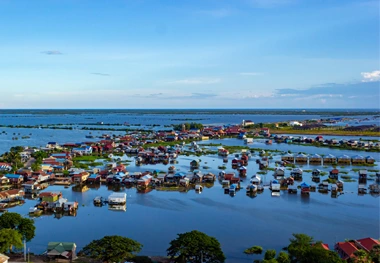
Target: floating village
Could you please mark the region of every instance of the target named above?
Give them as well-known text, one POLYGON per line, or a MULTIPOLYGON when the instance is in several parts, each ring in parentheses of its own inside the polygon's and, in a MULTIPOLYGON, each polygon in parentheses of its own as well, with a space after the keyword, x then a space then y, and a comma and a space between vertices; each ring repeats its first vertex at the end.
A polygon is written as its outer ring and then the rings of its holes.
MULTIPOLYGON (((90 133, 84 137, 97 141, 74 143, 65 143, 61 145, 56 142, 48 142, 45 147, 15 147, 9 152, 3 155, 0 165, 0 210, 5 211, 13 206, 24 204, 24 198, 36 200, 36 205, 29 209, 30 216, 37 216, 47 213, 58 215, 76 215, 79 205, 76 200, 68 200, 59 192, 49 191, 49 185, 59 185, 80 192, 102 185, 135 188, 140 193, 146 193, 153 190, 184 191, 195 190, 198 194, 210 187, 220 187, 221 194, 228 194, 232 196, 243 194, 253 198, 265 192, 273 196, 284 194, 301 195, 306 196, 319 193, 326 194, 330 193, 333 198, 345 193, 345 183, 357 183, 357 194, 362 195, 366 194, 379 195, 380 171, 370 168, 375 165, 376 160, 373 156, 318 154, 293 153, 289 151, 265 150, 248 147, 255 144, 255 139, 261 139, 268 145, 284 143, 288 144, 295 143, 327 146, 342 145, 353 148, 360 148, 376 154, 380 149, 380 143, 369 141, 325 139, 320 135, 312 137, 271 134, 270 129, 265 127, 251 131, 245 128, 254 122, 244 120, 241 125, 225 126, 211 126, 200 129, 195 128, 187 130, 184 124, 180 130, 171 130, 143 133, 136 131, 121 135, 102 134, 98 137, 90 133), (245 146, 239 147, 218 145, 207 141, 221 140, 227 137, 244 141, 245 146), (218 172, 210 172, 209 164, 201 160, 202 155, 211 157, 218 168, 218 172), (353 180, 344 167, 353 165, 358 168, 351 170, 358 180, 353 180), (258 166, 258 172, 254 174, 247 174, 247 166, 258 166), (139 167, 147 167, 146 171, 128 171, 130 166, 139 167), (304 164, 314 165, 319 168, 308 170, 301 169, 304 164), (187 163, 177 167, 180 157, 186 157, 187 163), (167 169, 153 169, 158 164, 164 165, 167 169), (15 170, 16 158, 21 167, 15 170), (344 168, 339 171, 338 166, 344 168)), ((109 210, 126 211, 128 198, 125 193, 116 191, 108 196, 98 196, 93 200, 94 206, 108 206, 109 210)))

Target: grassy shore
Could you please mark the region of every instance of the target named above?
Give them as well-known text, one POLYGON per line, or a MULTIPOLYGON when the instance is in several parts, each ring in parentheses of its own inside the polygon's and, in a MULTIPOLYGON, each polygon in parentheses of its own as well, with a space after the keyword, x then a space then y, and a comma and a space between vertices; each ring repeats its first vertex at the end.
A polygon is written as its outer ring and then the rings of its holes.
POLYGON ((367 136, 380 137, 380 132, 368 131, 348 131, 340 129, 323 129, 323 128, 316 130, 300 130, 289 128, 279 128, 277 129, 272 129, 270 130, 272 134, 290 134, 311 135, 321 135, 342 136, 367 136))

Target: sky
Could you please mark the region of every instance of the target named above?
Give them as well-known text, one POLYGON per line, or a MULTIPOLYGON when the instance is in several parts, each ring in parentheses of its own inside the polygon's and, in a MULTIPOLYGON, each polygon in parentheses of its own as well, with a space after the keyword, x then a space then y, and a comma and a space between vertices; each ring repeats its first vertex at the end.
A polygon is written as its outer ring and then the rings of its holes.
POLYGON ((169 0, 0 0, 0 109, 11 108, 228 108, 380 108, 380 92, 379 23, 380 1, 374 0, 169 0))

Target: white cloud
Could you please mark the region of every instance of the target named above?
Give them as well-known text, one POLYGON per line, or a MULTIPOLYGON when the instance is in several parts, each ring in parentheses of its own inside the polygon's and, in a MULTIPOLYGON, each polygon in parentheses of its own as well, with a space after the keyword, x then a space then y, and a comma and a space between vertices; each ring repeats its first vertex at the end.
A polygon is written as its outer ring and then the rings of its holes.
POLYGON ((189 85, 198 85, 213 84, 220 83, 221 81, 221 79, 217 78, 191 78, 187 79, 184 79, 167 82, 166 84, 172 84, 189 85))
POLYGON ((362 72, 361 74, 363 78, 362 82, 367 82, 380 81, 380 70, 374 70, 376 71, 368 72, 362 72))
POLYGON ((239 75, 246 76, 260 76, 264 74, 265 73, 257 72, 243 72, 239 73, 239 75))

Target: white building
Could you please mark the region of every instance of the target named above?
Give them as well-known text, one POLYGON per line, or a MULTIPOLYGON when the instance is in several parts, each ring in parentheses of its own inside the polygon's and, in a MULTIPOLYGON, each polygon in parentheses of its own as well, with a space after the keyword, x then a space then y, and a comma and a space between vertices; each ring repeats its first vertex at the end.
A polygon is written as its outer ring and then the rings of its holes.
POLYGON ((289 124, 291 126, 302 126, 303 124, 301 122, 295 121, 290 121, 289 124))

